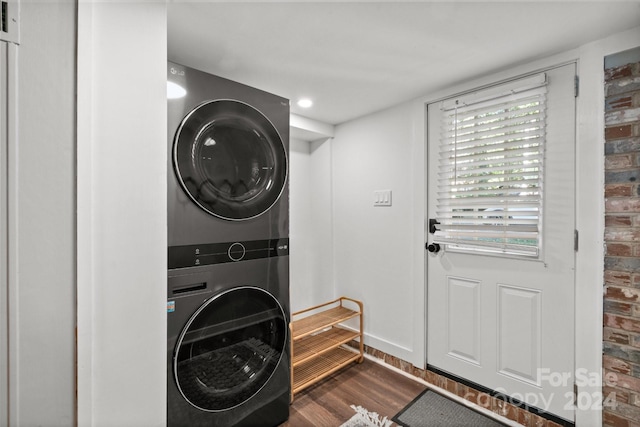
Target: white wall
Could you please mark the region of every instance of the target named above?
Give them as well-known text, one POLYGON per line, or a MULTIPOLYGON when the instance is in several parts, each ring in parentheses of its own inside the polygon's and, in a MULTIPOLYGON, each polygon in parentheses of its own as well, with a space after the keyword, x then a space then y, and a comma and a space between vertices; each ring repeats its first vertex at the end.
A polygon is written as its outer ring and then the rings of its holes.
POLYGON ((364 314, 365 344, 411 361, 414 348, 413 336, 415 312, 412 302, 417 281, 413 274, 413 253, 422 249, 414 246, 412 235, 423 232, 421 228, 416 230, 412 221, 414 177, 412 167, 413 124, 412 103, 406 104, 338 126, 333 143, 333 156, 332 169, 334 213, 333 217, 335 285, 336 296, 349 296, 363 301, 365 309, 364 314), (373 207, 374 190, 392 190, 392 207, 373 207))
POLYGON ((78 182, 77 193, 78 215, 78 423, 83 426, 164 426, 166 422, 166 315, 167 255, 166 184, 167 180, 166 117, 166 3, 160 2, 80 2, 78 27, 78 182))
POLYGON ((335 297, 333 254, 334 250, 333 241, 333 216, 334 202, 331 196, 334 183, 332 175, 333 138, 324 138, 310 142, 311 162, 309 172, 311 179, 311 215, 308 220, 310 226, 313 230, 313 237, 308 248, 304 248, 313 260, 310 270, 311 304, 305 306, 321 304, 335 297))
POLYGON ((291 138, 290 145, 290 277, 291 311, 295 312, 331 300, 334 294, 333 287, 333 272, 331 252, 331 231, 332 217, 331 210, 330 139, 312 142, 291 138))
POLYGON ((290 244, 291 248, 290 257, 290 290, 291 312, 298 311, 312 304, 312 282, 311 271, 314 261, 309 252, 303 249, 310 245, 313 240, 313 231, 309 219, 312 213, 311 206, 311 177, 309 173, 311 166, 310 143, 306 141, 291 138, 290 142, 289 165, 290 200, 290 244))
POLYGON ((9 350, 10 358, 10 424, 29 426, 73 426, 75 412, 75 197, 75 4, 69 1, 45 2, 21 2, 21 43, 18 49, 17 140, 9 142, 13 151, 10 161, 9 195, 10 244, 9 280, 10 334, 9 350))

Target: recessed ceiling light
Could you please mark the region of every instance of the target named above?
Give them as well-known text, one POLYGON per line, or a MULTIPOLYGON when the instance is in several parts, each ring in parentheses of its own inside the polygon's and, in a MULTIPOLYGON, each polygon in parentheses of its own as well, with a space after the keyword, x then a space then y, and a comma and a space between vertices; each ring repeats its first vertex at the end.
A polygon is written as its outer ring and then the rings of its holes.
POLYGON ((300 99, 297 103, 298 106, 302 108, 308 108, 312 106, 313 104, 313 102, 309 99, 300 99))
POLYGON ((184 97, 186 94, 186 90, 181 86, 173 82, 168 81, 167 84, 167 98, 170 99, 174 99, 184 97))

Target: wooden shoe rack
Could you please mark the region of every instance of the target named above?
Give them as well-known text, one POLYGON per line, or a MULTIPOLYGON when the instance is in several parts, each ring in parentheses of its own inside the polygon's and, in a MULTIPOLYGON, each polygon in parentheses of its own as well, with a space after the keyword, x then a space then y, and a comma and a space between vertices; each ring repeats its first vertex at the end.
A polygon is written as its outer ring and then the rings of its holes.
POLYGON ((312 385, 353 362, 361 363, 364 358, 363 333, 363 305, 360 301, 345 297, 341 297, 332 301, 293 313, 290 325, 292 368, 291 376, 292 386, 292 401, 295 394, 312 385), (359 326, 357 330, 349 329, 340 325, 344 321, 359 317, 359 326), (359 340, 359 352, 344 345, 353 340, 359 340))

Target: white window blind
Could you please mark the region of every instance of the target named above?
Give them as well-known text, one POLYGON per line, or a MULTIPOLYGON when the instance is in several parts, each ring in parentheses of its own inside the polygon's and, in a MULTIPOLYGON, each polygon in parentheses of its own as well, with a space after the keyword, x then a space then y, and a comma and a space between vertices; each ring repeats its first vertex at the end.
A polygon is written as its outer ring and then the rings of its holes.
POLYGON ((535 257, 539 256, 541 246, 546 96, 546 80, 543 74, 525 80, 519 85, 489 96, 479 96, 450 100, 443 103, 436 215, 439 222, 433 241, 456 248, 535 257))

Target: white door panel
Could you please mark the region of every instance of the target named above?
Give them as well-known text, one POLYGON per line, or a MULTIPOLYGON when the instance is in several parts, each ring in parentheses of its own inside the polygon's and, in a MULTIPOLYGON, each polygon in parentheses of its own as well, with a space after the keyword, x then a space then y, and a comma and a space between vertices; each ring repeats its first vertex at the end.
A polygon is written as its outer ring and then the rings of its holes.
POLYGON ((477 365, 480 365, 480 349, 481 337, 480 333, 481 307, 480 299, 481 293, 481 282, 454 277, 447 277, 447 326, 448 354, 477 365))
POLYGON ((505 375, 538 385, 537 376, 537 370, 540 366, 541 336, 541 290, 521 288, 506 285, 498 284, 498 332, 497 361, 498 371, 505 375))
MULTIPOLYGON (((427 364, 507 395, 568 420, 575 419, 572 404, 573 380, 551 385, 541 373, 574 373, 574 237, 575 221, 574 204, 575 182, 575 102, 574 89, 575 63, 547 71, 547 119, 542 216, 541 253, 537 260, 447 250, 445 244, 440 252, 427 254, 428 330, 427 364)), ((439 103, 428 106, 428 218, 435 218, 440 107, 439 103)))

